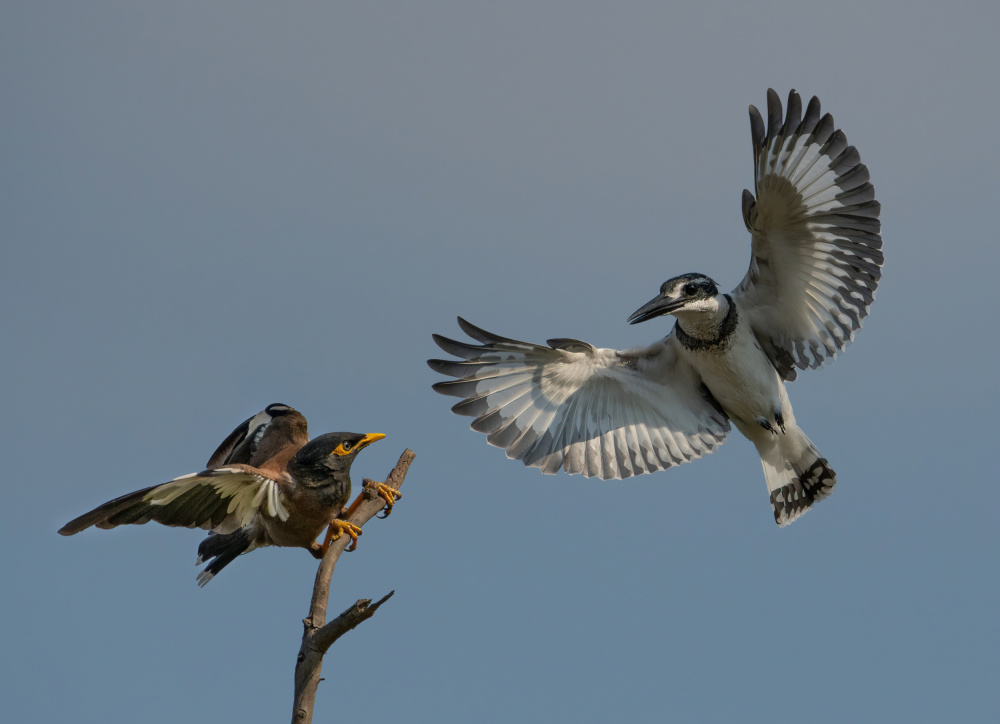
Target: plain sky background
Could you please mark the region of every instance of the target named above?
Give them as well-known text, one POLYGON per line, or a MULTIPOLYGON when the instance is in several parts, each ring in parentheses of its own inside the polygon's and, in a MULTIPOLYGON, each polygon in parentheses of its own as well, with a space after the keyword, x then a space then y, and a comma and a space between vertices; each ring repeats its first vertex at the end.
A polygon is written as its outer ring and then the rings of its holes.
POLYGON ((406 446, 417 454, 393 517, 367 525, 358 552, 342 557, 331 592, 331 613, 395 589, 395 598, 332 649, 318 696, 317 721, 422 722, 701 722, 996 721, 1000 718, 996 435, 998 208, 1000 185, 1000 6, 993 2, 762 3, 6 2, 0 16, 3 410, 0 429, 6 471, 0 530, 3 574, 0 719, 12 722, 274 722, 290 718, 293 666, 317 564, 303 550, 265 549, 239 559, 202 590, 195 585, 195 550, 204 533, 152 525, 57 536, 65 521, 115 496, 198 469, 235 425, 273 401, 293 405, 308 417, 312 434, 345 429, 389 435, 358 458, 353 474, 382 480, 406 446), (666 335, 668 319, 631 327, 624 322, 670 276, 698 270, 733 288, 750 259, 739 194, 753 182, 747 104, 763 106, 767 87, 819 96, 868 166, 882 207, 885 271, 871 315, 846 354, 789 386, 798 420, 839 474, 836 493, 786 530, 774 526, 758 456, 735 431, 718 453, 686 466, 620 483, 547 475, 505 459, 431 390, 432 331, 456 337, 458 313, 495 333, 534 341, 567 336, 621 349, 666 335))

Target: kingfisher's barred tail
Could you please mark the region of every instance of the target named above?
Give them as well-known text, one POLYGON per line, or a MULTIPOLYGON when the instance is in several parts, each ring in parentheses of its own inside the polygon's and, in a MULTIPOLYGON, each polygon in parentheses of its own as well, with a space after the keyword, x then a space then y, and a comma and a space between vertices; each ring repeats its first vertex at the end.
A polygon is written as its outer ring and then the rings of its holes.
POLYGON ((768 442, 756 445, 760 455, 776 523, 781 527, 795 520, 809 510, 812 504, 830 495, 836 483, 835 473, 810 440, 797 427, 788 431, 788 435, 772 436, 768 442))

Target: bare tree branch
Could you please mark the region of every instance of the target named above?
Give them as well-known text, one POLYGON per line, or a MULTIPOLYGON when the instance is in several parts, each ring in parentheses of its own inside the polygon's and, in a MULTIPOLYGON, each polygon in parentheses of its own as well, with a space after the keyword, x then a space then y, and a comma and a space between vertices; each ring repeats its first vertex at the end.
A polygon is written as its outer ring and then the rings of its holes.
MULTIPOLYGON (((378 608, 393 595, 392 591, 374 604, 368 599, 361 599, 331 622, 326 622, 329 589, 336 563, 351 539, 343 534, 340 539, 331 542, 318 568, 309 613, 303 621, 304 631, 295 669, 295 685, 292 724, 309 724, 312 720, 316 691, 319 684, 323 657, 332 644, 344 634, 374 615, 378 608)), ((385 501, 378 495, 376 482, 364 479, 364 489, 348 510, 344 518, 360 528, 385 508, 385 501)), ((415 454, 406 448, 383 485, 398 491, 415 454)))
POLYGON ((372 617, 379 607, 393 595, 395 591, 391 591, 373 605, 370 599, 361 599, 333 620, 314 633, 313 638, 313 645, 316 649, 325 653, 338 638, 364 621, 372 617))

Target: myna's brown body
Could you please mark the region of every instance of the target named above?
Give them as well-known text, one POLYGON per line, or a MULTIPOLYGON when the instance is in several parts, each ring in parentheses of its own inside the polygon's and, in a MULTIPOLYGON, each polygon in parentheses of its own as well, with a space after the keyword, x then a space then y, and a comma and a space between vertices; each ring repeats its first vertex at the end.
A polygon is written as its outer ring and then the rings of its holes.
POLYGON ((342 432, 324 434, 309 442, 305 418, 291 407, 274 403, 239 426, 212 455, 206 470, 119 497, 71 521, 58 532, 69 536, 91 526, 108 529, 124 524, 141 524, 152 520, 169 526, 198 527, 213 531, 200 545, 198 563, 211 559, 197 579, 203 585, 240 554, 263 546, 304 547, 315 555, 322 554, 316 539, 329 524, 356 536, 350 525, 338 519, 351 496, 350 466, 359 451, 385 435, 342 432))

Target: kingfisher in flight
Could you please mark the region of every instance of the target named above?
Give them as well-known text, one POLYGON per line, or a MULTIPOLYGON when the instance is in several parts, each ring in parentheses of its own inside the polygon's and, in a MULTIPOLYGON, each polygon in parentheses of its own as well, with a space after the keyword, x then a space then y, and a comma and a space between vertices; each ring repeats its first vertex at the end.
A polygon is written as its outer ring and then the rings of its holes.
POLYGON ((837 481, 833 469, 797 423, 784 383, 795 379, 799 370, 818 367, 844 349, 868 314, 879 282, 883 260, 878 204, 866 165, 814 96, 805 108, 794 89, 788 96, 786 113, 775 90, 767 91, 767 122, 752 104, 749 109, 754 163, 754 192, 743 190, 742 216, 751 237, 750 267, 739 286, 725 294, 711 277, 693 272, 666 280, 655 297, 627 318, 632 325, 670 314, 676 319, 669 334, 653 344, 622 351, 598 348, 577 339, 557 338, 540 345, 497 336, 458 318, 461 329, 480 344, 469 344, 434 334, 436 345, 457 359, 427 361, 433 370, 456 379, 435 383, 435 391, 462 399, 451 410, 473 418, 472 427, 512 458, 550 474, 560 470, 612 480, 662 470, 714 452, 733 425, 754 444, 760 456, 775 521, 784 527, 831 493, 837 481))

